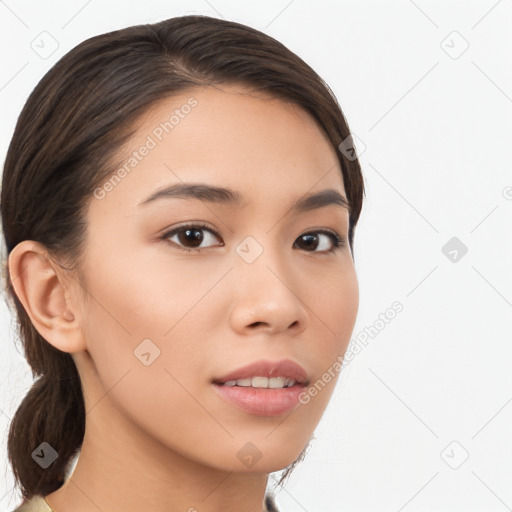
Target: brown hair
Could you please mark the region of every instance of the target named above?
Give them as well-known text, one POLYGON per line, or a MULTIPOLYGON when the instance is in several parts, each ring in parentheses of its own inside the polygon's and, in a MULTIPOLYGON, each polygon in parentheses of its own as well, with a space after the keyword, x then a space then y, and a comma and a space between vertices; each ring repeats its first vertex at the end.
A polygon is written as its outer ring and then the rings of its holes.
MULTIPOLYGON (((350 210, 349 221, 349 244, 353 255, 354 230, 360 214, 364 192, 363 179, 358 159, 347 158, 337 147, 351 134, 337 100, 327 84, 300 58, 272 37, 242 24, 199 15, 191 15, 126 28, 90 38, 69 51, 44 76, 30 95, 19 117, 7 154, 2 178, 1 211, 7 254, 21 241, 32 240, 42 243, 50 254, 70 262, 68 270, 79 268, 86 230, 84 214, 95 189, 114 170, 116 153, 134 132, 135 122, 156 102, 195 87, 226 83, 248 85, 285 101, 293 102, 312 115, 337 151, 350 210)), ((14 291, 7 266, 6 288, 15 305, 24 352, 34 377, 38 376, 13 417, 8 434, 8 454, 15 478, 25 499, 53 492, 62 485, 72 458, 80 450, 85 432, 85 410, 80 378, 71 355, 55 348, 37 332, 14 291), (58 457, 46 470, 37 465, 30 454, 41 442, 48 442, 58 453, 58 457)), ((298 461, 300 457, 282 474, 281 483, 298 461)))

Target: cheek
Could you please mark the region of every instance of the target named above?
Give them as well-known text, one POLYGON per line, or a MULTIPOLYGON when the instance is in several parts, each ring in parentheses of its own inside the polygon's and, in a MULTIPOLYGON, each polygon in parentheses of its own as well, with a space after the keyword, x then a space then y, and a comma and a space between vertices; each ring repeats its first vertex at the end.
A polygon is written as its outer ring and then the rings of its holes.
POLYGON ((190 316, 196 314, 193 310, 223 273, 222 269, 210 270, 204 266, 195 266, 183 260, 166 258, 164 253, 150 259, 151 251, 137 251, 131 250, 128 257, 113 253, 108 258, 97 262, 89 278, 89 291, 91 296, 90 327, 93 331, 99 329, 117 333, 122 338, 128 337, 133 340, 155 337, 160 338, 167 336, 184 321, 188 321, 190 316))
MULTIPOLYGON (((169 266, 145 265, 141 259, 133 258, 130 273, 109 272, 106 265, 95 273, 90 286, 91 293, 97 300, 91 299, 87 315, 87 337, 89 350, 97 371, 97 377, 108 398, 101 406, 116 405, 105 412, 109 415, 121 410, 120 424, 126 418, 156 439, 179 452, 186 452, 190 458, 197 458, 197 440, 201 439, 209 446, 217 446, 226 433, 201 404, 207 400, 205 382, 211 371, 211 363, 220 356, 207 342, 220 318, 218 295, 226 292, 221 284, 213 293, 207 293, 225 272, 213 272, 206 276, 182 271, 185 265, 179 266, 180 271, 171 271, 169 266)), ((232 460, 238 461, 234 450, 232 460)))
POLYGON ((343 358, 350 341, 357 316, 359 305, 359 289, 356 273, 352 266, 342 272, 332 273, 331 279, 326 279, 314 288, 314 293, 309 294, 308 304, 310 308, 311 336, 314 342, 314 348, 311 352, 310 361, 314 362, 316 373, 312 380, 302 403, 311 409, 313 416, 317 417, 325 409, 333 392, 342 369, 343 358))
POLYGON ((358 282, 355 270, 351 264, 340 271, 327 273, 311 288, 311 292, 304 295, 307 299, 307 305, 310 312, 310 320, 315 327, 315 331, 322 334, 317 338, 324 358, 331 358, 340 351, 344 351, 350 340, 357 316, 359 305, 359 291, 358 282))
POLYGON ((209 268, 205 265, 195 265, 190 261, 175 259, 171 262, 165 254, 150 258, 133 250, 124 257, 111 251, 108 259, 96 260, 96 271, 88 275, 89 304, 86 316, 86 334, 88 349, 106 388, 112 386, 129 370, 138 371, 143 367, 147 375, 150 370, 161 372, 167 384, 171 379, 165 369, 182 382, 190 381, 190 375, 208 375, 211 370, 207 365, 213 360, 215 348, 206 342, 217 327, 223 311, 221 297, 228 295, 227 282, 219 281, 229 268, 209 268))

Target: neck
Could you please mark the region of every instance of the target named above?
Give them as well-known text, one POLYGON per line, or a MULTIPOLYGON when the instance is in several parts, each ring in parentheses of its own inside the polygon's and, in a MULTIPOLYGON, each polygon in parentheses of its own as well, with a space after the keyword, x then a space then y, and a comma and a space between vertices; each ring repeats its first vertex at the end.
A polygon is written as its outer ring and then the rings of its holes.
POLYGON ((47 502, 55 512, 93 512, 115 510, 126 512, 139 512, 146 509, 155 512, 240 512, 261 512, 265 510, 264 500, 268 477, 266 472, 228 471, 200 463, 160 442, 132 421, 116 407, 104 390, 99 390, 94 400, 84 395, 87 414, 85 435, 76 467, 62 487, 47 496, 47 502))

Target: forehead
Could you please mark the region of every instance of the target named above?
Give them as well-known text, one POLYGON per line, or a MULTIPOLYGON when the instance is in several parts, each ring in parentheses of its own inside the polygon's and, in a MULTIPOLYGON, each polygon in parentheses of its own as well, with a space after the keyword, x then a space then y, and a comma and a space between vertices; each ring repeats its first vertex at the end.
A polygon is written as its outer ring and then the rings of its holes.
POLYGON ((135 133, 117 154, 118 172, 114 171, 102 208, 113 202, 120 207, 131 208, 161 186, 183 182, 205 182, 238 190, 249 202, 251 196, 260 195, 279 201, 287 197, 295 198, 314 189, 334 188, 344 194, 343 180, 336 150, 312 116, 296 105, 243 86, 224 85, 191 89, 156 103, 138 120, 135 133))

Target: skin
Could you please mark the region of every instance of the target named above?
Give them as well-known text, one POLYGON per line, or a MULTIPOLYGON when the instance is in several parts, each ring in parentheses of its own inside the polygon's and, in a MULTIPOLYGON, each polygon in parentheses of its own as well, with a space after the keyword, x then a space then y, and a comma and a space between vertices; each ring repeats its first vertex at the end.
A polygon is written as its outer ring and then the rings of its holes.
POLYGON ((252 361, 290 359, 304 367, 312 384, 322 376, 346 349, 356 320, 359 299, 356 273, 348 242, 348 209, 331 205, 299 214, 287 212, 294 199, 331 187, 346 196, 336 151, 310 115, 294 105, 234 85, 189 90, 153 106, 138 123, 136 133, 119 153, 120 162, 141 146, 155 127, 193 96, 198 103, 104 199, 91 198, 87 213, 88 235, 81 271, 82 285, 59 267, 40 244, 30 240, 19 243, 8 258, 16 292, 39 332, 50 344, 73 355, 82 381, 87 414, 86 433, 79 460, 71 479, 46 498, 56 512, 138 511, 261 512, 268 474, 292 464, 307 444, 330 399, 338 374, 308 403, 275 418, 248 414, 221 400, 212 390, 210 381, 252 361), (244 207, 189 199, 160 199, 142 207, 137 204, 161 187, 182 182, 202 182, 234 189, 244 196, 244 207), (220 235, 204 230, 200 253, 183 250, 196 247, 182 234, 160 239, 165 232, 186 222, 204 222, 220 235), (248 263, 234 250, 248 235, 254 238, 264 251, 254 262, 248 263), (331 229, 347 240, 345 246, 327 254, 334 242, 325 234, 318 234, 318 246, 306 244, 300 235, 331 229), (161 354, 147 367, 133 353, 145 338, 152 341, 161 354), (254 466, 246 467, 236 455, 249 442, 255 445, 262 456, 254 466))

